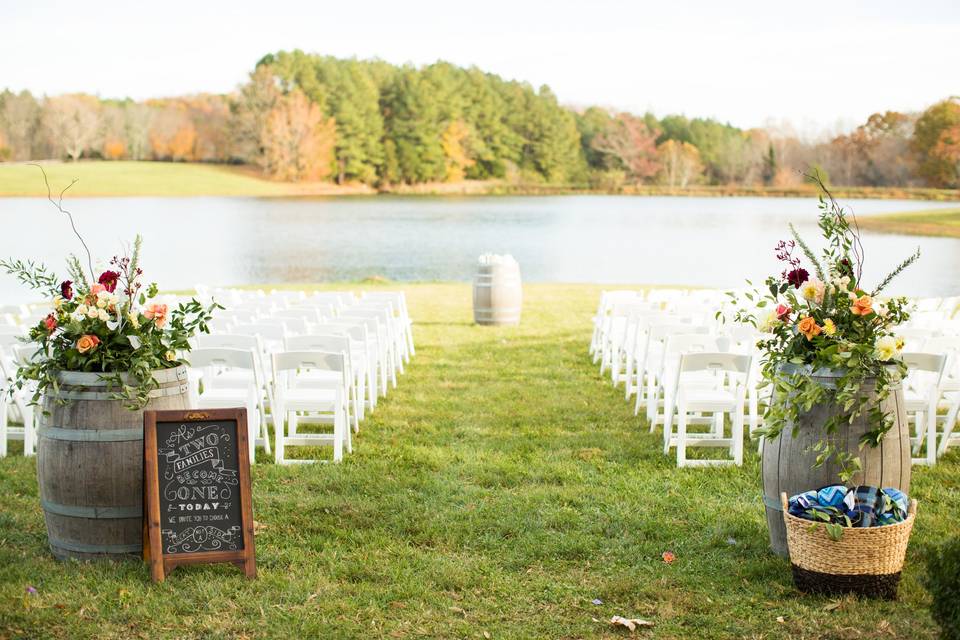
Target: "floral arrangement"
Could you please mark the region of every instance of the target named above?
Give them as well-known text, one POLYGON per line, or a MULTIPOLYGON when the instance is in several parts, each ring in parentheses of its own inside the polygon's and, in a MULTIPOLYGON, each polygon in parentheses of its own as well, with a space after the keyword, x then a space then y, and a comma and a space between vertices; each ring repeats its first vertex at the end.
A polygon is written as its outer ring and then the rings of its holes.
POLYGON ((29 330, 29 341, 37 347, 32 359, 18 368, 17 384, 20 389, 30 380, 37 384, 32 401, 38 405, 44 392, 58 387, 58 373, 64 371, 100 372, 109 388, 133 410, 146 406, 150 391, 158 386, 152 375, 153 370, 175 367, 183 363, 179 354, 190 350, 189 340, 199 331, 205 332, 214 310, 222 307, 213 302, 205 307, 195 299, 171 309, 165 304, 153 301, 158 291, 156 283, 143 286, 140 264, 141 238, 137 236, 129 255, 111 258, 108 269, 97 274, 87 245, 77 231, 71 214, 62 207, 62 191, 59 202, 52 200, 47 182, 48 197, 57 209, 68 217, 72 228, 85 249, 88 260, 89 275, 74 254, 67 258, 69 278, 63 281, 41 264, 16 260, 0 260, 0 267, 30 287, 45 292, 52 301, 53 311, 29 330))
POLYGON ((799 416, 816 405, 829 404, 838 408, 824 423, 824 436, 816 446, 818 466, 834 456, 841 468, 841 479, 847 481, 861 468, 858 455, 837 449, 828 436, 844 424, 865 416, 870 427, 859 444, 877 446, 893 423, 893 416, 884 412, 881 405, 907 369, 899 358, 904 343, 893 330, 909 317, 907 298, 880 299, 879 295, 895 277, 919 258, 919 250, 903 261, 872 290, 863 283, 864 252, 855 218, 836 202, 817 175, 807 176, 821 187, 819 227, 826 244, 819 259, 791 225, 792 239, 776 244, 776 258, 784 264, 782 274, 765 279, 766 290, 744 293, 751 309, 739 309, 735 320, 752 324, 768 335, 757 344, 763 353, 762 368, 765 383, 774 386, 774 399, 766 410, 763 436, 776 437, 789 425, 798 430, 799 416), (824 384, 817 374, 829 374, 833 384, 824 384))

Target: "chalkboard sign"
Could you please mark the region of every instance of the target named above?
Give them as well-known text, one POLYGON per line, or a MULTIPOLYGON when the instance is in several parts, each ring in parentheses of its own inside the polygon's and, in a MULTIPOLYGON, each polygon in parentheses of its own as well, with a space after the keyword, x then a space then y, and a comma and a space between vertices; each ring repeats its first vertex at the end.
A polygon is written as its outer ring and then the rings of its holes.
POLYGON ((175 566, 199 563, 230 562, 243 568, 248 578, 256 575, 250 485, 246 409, 228 409, 173 411, 148 411, 144 412, 145 528, 144 557, 150 562, 153 581, 161 581, 175 566))

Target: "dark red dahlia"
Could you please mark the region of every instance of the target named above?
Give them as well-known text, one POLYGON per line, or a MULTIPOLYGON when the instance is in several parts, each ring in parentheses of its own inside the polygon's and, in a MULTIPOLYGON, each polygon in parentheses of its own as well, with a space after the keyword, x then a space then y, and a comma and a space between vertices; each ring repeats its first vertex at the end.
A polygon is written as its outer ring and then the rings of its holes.
POLYGON ((66 300, 71 300, 73 296, 73 291, 72 286, 73 282, 69 280, 64 280, 60 285, 61 296, 66 300))
POLYGON ((107 270, 101 274, 98 281, 104 288, 107 292, 113 293, 116 288, 120 274, 116 272, 107 270))
POLYGON ((787 274, 787 281, 796 288, 798 288, 809 279, 809 273, 804 269, 798 267, 794 269, 787 274))

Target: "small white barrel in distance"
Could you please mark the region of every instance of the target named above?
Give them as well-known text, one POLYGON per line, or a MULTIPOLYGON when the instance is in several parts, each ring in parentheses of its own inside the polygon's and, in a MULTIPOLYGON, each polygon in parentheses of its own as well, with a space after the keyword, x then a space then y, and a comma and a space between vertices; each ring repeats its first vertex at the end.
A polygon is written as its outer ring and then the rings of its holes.
POLYGON ((518 262, 511 260, 481 262, 478 266, 474 281, 473 300, 475 323, 482 325, 519 325, 522 306, 522 285, 518 262))

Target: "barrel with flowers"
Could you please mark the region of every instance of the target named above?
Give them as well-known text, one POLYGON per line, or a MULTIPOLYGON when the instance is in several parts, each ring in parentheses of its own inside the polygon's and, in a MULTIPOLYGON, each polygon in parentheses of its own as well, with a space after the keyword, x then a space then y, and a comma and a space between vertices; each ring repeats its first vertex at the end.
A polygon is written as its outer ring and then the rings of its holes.
POLYGON ((752 323, 765 334, 759 342, 764 382, 772 388, 763 426, 763 488, 771 547, 778 555, 787 556, 786 532, 779 495, 837 483, 867 484, 909 491, 911 474, 911 449, 900 381, 907 370, 899 355, 904 343, 895 334, 896 326, 908 318, 906 298, 879 298, 890 281, 920 256, 913 254, 870 288, 863 273, 864 254, 856 226, 849 223, 848 214, 820 183, 826 195, 820 199, 819 225, 826 246, 818 257, 791 226, 792 238, 775 246, 776 256, 783 266, 782 274, 766 279, 766 290, 746 293, 747 305, 735 316, 739 321, 752 323))
POLYGON ((50 547, 56 557, 85 559, 140 554, 142 547, 142 422, 144 409, 189 409, 186 372, 179 354, 189 349, 189 339, 198 331, 204 331, 216 304, 205 307, 195 300, 172 309, 156 300, 157 285, 142 287, 139 263, 140 237, 136 238, 131 256, 112 259, 111 268, 97 276, 84 270, 76 258, 67 260, 71 278, 61 282, 44 267, 18 261, 3 261, 6 270, 52 296, 53 311, 29 332, 36 352, 18 369, 17 384, 34 386, 33 402, 43 406, 37 453, 38 481, 50 547))

